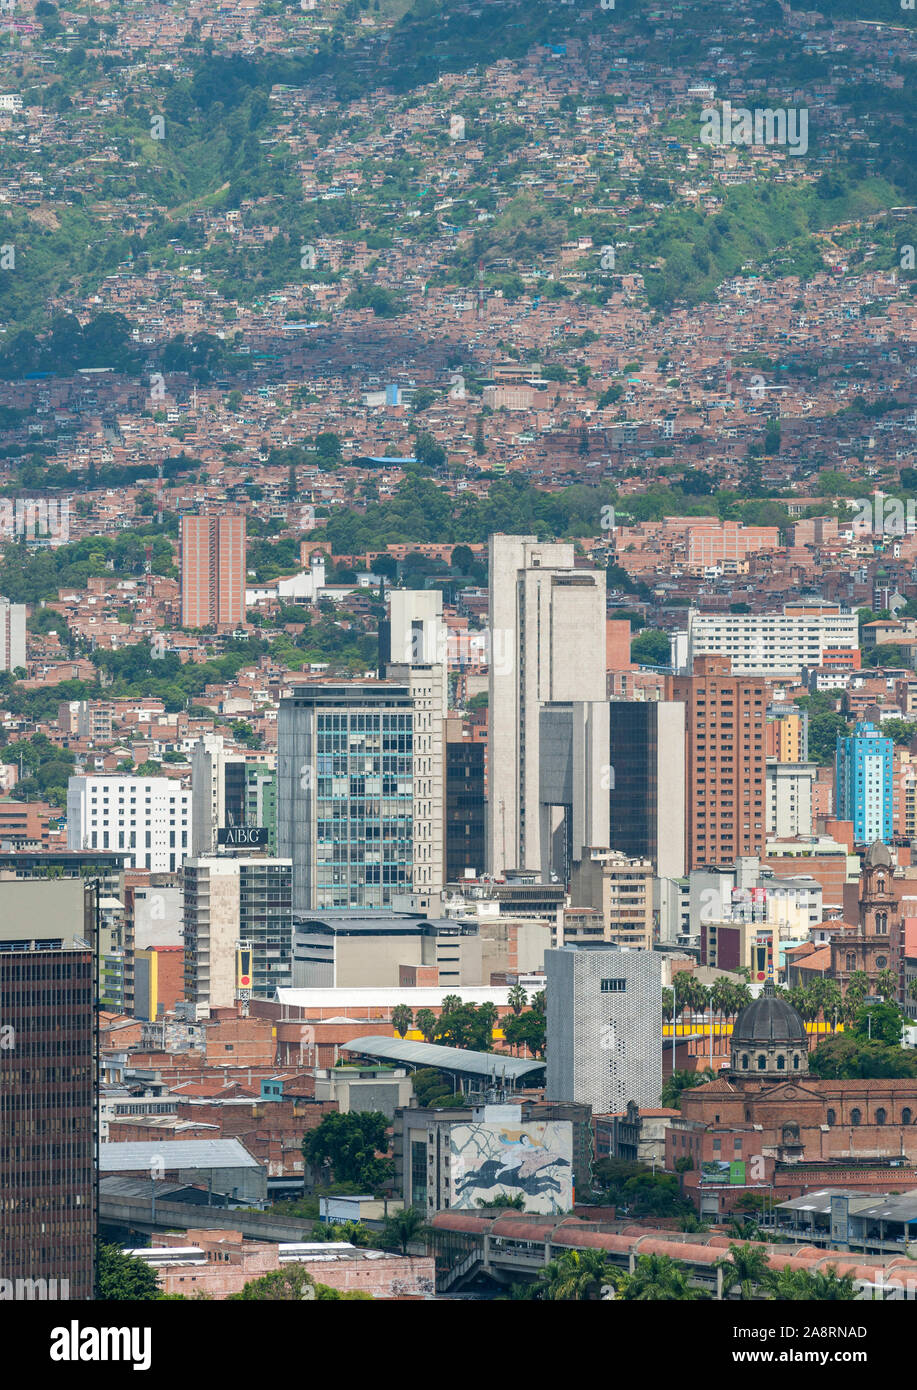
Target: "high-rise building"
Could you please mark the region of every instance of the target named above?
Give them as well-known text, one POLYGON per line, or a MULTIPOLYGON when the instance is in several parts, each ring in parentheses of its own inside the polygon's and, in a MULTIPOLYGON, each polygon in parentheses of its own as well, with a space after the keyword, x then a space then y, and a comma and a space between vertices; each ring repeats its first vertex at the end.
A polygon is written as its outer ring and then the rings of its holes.
POLYGON ((610 728, 609 753, 611 766, 609 847, 630 856, 650 859, 659 878, 679 878, 685 873, 685 780, 686 758, 685 706, 676 701, 612 701, 609 705, 610 728))
POLYGON ((696 658, 693 675, 668 677, 666 697, 686 704, 687 758, 687 868, 726 863, 745 856, 764 856, 766 834, 765 783, 765 719, 766 685, 761 679, 732 676, 729 658, 709 656, 696 658))
POLYGON ((164 777, 145 778, 113 775, 72 776, 68 783, 67 806, 68 848, 73 851, 116 850, 126 851, 130 867, 148 869, 154 872, 175 872, 190 851, 192 821, 191 793, 176 780, 164 777))
POLYGON ((446 720, 445 751, 445 806, 444 817, 445 851, 445 882, 454 883, 464 879, 467 870, 473 870, 476 876, 483 874, 485 866, 485 743, 470 737, 461 719, 446 720))
POLYGON ((3 1196, 0 1205, 0 1277, 15 1299, 89 1299, 93 1298, 97 1210, 95 1189, 97 1077, 94 966, 95 885, 76 882, 52 885, 31 881, 6 885, 37 900, 22 911, 0 912, 0 1152, 2 1156, 3 1196), (68 901, 51 910, 50 887, 64 887, 68 901))
MULTIPOLYGON (((415 807, 414 701, 409 681, 303 685, 280 702, 278 717, 278 849, 293 862, 293 909, 295 917, 318 909, 392 906, 393 895, 411 893, 414 886, 415 807)), ((442 801, 442 786, 437 794, 422 798, 431 810, 442 801)), ((438 851, 442 854, 441 818, 438 851)))
POLYGON ((605 700, 605 576, 601 571, 576 568, 573 544, 540 543, 536 538, 496 534, 489 540, 489 795, 487 825, 488 869, 499 877, 512 867, 546 873, 541 854, 545 839, 540 800, 540 714, 545 703, 605 700))
POLYGON ((547 1020, 547 1047, 546 1100, 551 1101, 574 1101, 592 1106, 593 1114, 621 1113, 631 1101, 644 1108, 658 1105, 662 1084, 662 1051, 660 1043, 660 1022, 662 1002, 660 957, 653 952, 602 947, 566 947, 545 952, 547 1020))
POLYGON ((812 789, 819 769, 815 763, 796 761, 785 762, 768 759, 766 766, 766 829, 768 834, 779 838, 810 837, 813 829, 812 789))
POLYGON ((391 681, 407 683, 411 698, 413 715, 412 744, 413 764, 412 768, 413 798, 412 810, 413 852, 412 893, 433 899, 441 893, 445 882, 443 831, 444 803, 444 742, 446 709, 443 702, 445 687, 443 665, 439 663, 425 664, 415 662, 409 665, 389 664, 386 677, 391 681))
POLYGON ((808 740, 809 718, 808 711, 800 710, 794 706, 770 705, 767 712, 768 720, 766 728, 767 756, 783 763, 804 763, 808 761, 808 740))
POLYGON ((181 543, 181 621, 183 627, 200 628, 211 626, 219 628, 237 628, 245 623, 246 548, 246 523, 244 514, 230 515, 187 515, 182 518, 181 543))
POLYGON ((273 998, 276 987, 292 985, 293 936, 292 925, 292 865, 291 860, 223 855, 191 859, 183 865, 185 998, 191 1003, 207 1008, 232 1007, 236 998, 236 950, 241 944, 252 948, 252 993, 259 998, 273 998))
POLYGON ((12 671, 18 667, 26 668, 26 605, 12 603, 7 599, 0 596, 0 671, 12 671))
POLYGON ((438 665, 443 688, 441 697, 444 711, 448 706, 447 633, 442 614, 443 603, 441 590, 389 589, 386 594, 387 610, 386 618, 380 622, 379 636, 380 652, 380 678, 386 678, 388 665, 438 665))
POLYGON ((893 741, 885 736, 872 723, 861 721, 856 723, 852 737, 838 737, 836 749, 835 806, 838 819, 853 821, 855 844, 872 844, 877 841, 889 842, 893 833, 893 741))
POLYGON ((192 833, 191 853, 196 856, 212 854, 218 846, 218 830, 225 828, 258 827, 268 830, 267 845, 269 853, 276 854, 276 771, 265 762, 249 761, 243 753, 226 748, 223 735, 205 734, 194 746, 191 753, 192 833))

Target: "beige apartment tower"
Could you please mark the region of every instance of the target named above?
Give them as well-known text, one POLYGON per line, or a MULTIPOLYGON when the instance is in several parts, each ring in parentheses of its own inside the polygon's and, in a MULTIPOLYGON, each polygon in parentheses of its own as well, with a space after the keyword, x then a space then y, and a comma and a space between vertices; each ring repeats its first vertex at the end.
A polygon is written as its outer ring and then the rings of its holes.
POLYGON ((194 628, 213 627, 229 629, 243 625, 245 620, 246 544, 246 526, 244 515, 195 515, 182 517, 181 542, 181 626, 194 628))
POLYGON ((540 822, 540 715, 544 704, 605 700, 605 575, 599 571, 575 568, 574 545, 566 543, 540 543, 535 537, 495 535, 489 540, 489 608, 490 630, 489 677, 489 796, 487 830, 487 861, 490 872, 499 876, 509 869, 526 869, 542 875, 542 828, 540 822))

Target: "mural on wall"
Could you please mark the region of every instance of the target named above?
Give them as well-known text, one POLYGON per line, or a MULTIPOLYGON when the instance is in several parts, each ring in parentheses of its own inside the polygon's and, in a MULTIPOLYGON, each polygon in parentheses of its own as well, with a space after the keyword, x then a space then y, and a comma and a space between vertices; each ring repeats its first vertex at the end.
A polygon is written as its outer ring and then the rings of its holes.
POLYGON ((572 1124, 568 1121, 465 1124, 452 1126, 450 1147, 451 1193, 450 1204, 453 1208, 476 1209, 481 1201, 489 1202, 500 1196, 511 1198, 522 1196, 527 1211, 548 1214, 569 1211, 573 1205, 572 1124))

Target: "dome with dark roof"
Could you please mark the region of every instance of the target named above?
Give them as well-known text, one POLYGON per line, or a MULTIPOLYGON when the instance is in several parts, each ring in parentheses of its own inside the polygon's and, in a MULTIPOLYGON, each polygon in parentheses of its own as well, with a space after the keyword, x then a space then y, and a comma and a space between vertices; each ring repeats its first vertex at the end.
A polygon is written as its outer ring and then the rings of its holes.
POLYGON ((784 999, 776 996, 773 981, 768 979, 761 995, 739 1012, 732 1031, 731 1046, 758 1046, 771 1043, 798 1043, 807 1045, 807 1036, 802 1016, 784 999))

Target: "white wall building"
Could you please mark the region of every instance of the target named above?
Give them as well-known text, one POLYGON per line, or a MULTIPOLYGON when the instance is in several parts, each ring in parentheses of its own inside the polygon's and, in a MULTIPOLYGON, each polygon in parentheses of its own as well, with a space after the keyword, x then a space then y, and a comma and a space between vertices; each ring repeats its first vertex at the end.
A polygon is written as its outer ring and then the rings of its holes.
POLYGON ((767 833, 783 838, 806 837, 812 835, 812 788, 817 775, 817 766, 813 763, 788 763, 768 760, 766 767, 765 825, 767 833))
POLYGON ((536 538, 495 534, 489 540, 489 618, 490 624, 489 707, 490 716, 487 857, 489 871, 498 876, 513 867, 543 874, 540 787, 540 712, 547 702, 605 701, 605 632, 606 608, 604 572, 576 568, 573 544, 539 542, 536 538))
POLYGON ((130 855, 130 867, 148 869, 154 872, 175 872, 190 851, 192 811, 191 792, 175 780, 164 777, 145 778, 110 775, 92 775, 70 777, 67 798, 68 850, 123 850, 130 855))
POLYGON ((672 646, 677 660, 684 650, 684 660, 679 662, 679 669, 690 675, 695 657, 701 655, 723 655, 731 658, 733 675, 772 676, 799 674, 804 667, 821 667, 827 650, 856 650, 859 645, 857 613, 841 612, 837 605, 819 604, 808 608, 803 605, 786 605, 782 613, 753 614, 689 612, 686 649, 676 640, 672 646))
POLYGON ((26 668, 26 606, 22 604, 15 604, 4 598, 0 598, 0 671, 12 671, 17 667, 26 668))

